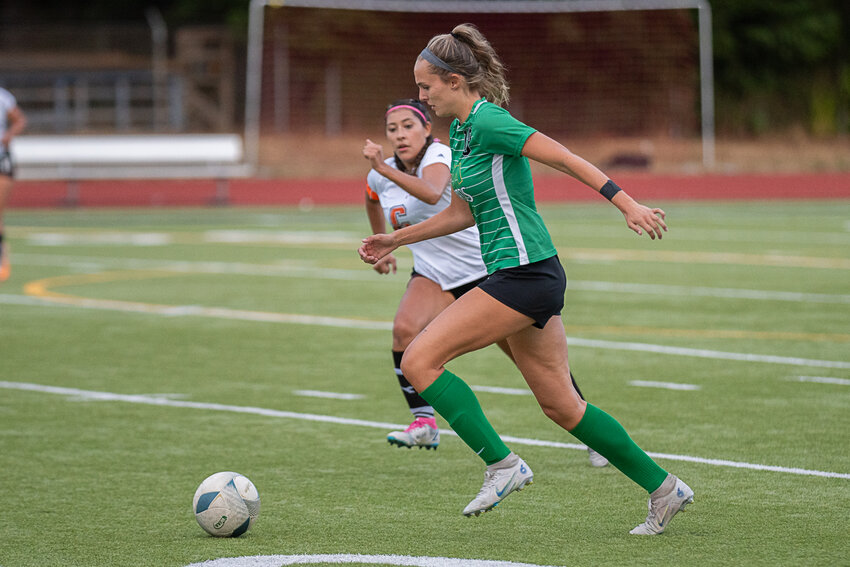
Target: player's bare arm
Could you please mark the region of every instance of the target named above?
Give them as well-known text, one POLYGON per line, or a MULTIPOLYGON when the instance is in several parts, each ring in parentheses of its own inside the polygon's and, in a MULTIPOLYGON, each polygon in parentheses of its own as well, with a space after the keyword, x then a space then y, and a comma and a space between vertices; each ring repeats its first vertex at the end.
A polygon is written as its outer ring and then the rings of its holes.
POLYGON ((467 203, 453 194, 451 203, 447 208, 425 221, 397 230, 390 234, 378 234, 365 238, 358 252, 363 261, 372 264, 376 263, 380 259, 400 246, 450 234, 474 225, 474 219, 467 203))
MULTIPOLYGON (((609 181, 608 177, 594 165, 572 152, 560 143, 537 131, 527 139, 521 155, 565 173, 598 191, 609 181)), ((624 214, 627 226, 641 236, 645 230, 651 239, 662 238, 663 231, 667 231, 667 226, 664 221, 666 215, 662 209, 647 207, 637 202, 624 191, 619 190, 610 201, 624 214)))
POLYGON ((426 166, 422 171, 421 177, 402 172, 384 162, 383 149, 381 145, 367 139, 363 149, 363 156, 370 161, 372 167, 376 172, 397 184, 403 189, 418 199, 433 205, 439 201, 450 179, 450 172, 447 166, 441 163, 436 163, 426 166))
MULTIPOLYGON (((386 232, 386 223, 380 201, 370 198, 368 193, 365 198, 367 215, 373 234, 382 234, 386 232)), ((397 263, 396 259, 392 254, 388 254, 373 265, 373 269, 380 274, 397 273, 397 263)))

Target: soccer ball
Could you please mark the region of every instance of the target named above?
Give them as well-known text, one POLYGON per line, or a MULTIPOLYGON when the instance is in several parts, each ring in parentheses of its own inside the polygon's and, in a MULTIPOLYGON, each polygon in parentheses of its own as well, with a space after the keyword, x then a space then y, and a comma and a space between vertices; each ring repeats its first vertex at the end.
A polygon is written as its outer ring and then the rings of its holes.
POLYGON ((245 533, 253 524, 260 512, 260 499, 257 489, 249 479, 238 473, 227 471, 213 474, 204 480, 196 490, 193 501, 193 509, 197 521, 202 528, 211 535, 219 537, 237 537, 245 533))

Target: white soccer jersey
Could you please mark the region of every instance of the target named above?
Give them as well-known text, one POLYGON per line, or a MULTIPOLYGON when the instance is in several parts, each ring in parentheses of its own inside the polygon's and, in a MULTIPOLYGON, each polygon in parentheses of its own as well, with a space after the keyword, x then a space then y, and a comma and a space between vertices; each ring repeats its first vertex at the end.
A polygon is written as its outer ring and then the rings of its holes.
MULTIPOLYGON (((449 290, 486 276, 487 271, 481 257, 478 229, 473 226, 456 233, 407 245, 413 254, 415 271, 439 284, 443 290, 449 290)), ((368 174, 367 183, 373 197, 377 194, 387 221, 396 229, 422 222, 448 207, 451 201, 451 189, 448 183, 439 201, 433 206, 411 195, 392 181, 380 175, 373 169, 368 174)), ((442 163, 451 168, 451 150, 442 143, 434 142, 428 147, 416 173, 420 178, 424 168, 435 163, 442 163)), ((384 162, 396 169, 394 156, 384 162)))
POLYGON ((15 108, 16 108, 17 104, 15 97, 8 91, 0 87, 0 139, 6 133, 7 125, 7 117, 9 112, 15 108))

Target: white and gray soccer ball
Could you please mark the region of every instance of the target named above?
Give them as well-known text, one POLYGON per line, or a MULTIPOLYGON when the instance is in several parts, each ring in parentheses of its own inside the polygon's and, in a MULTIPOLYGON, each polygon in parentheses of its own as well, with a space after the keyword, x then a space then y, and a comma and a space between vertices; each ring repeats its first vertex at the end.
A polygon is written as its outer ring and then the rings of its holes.
POLYGON ((235 472, 227 471, 216 473, 205 479, 196 490, 193 501, 193 509, 198 524, 211 535, 219 537, 237 537, 248 531, 258 517, 260 509, 260 497, 255 485, 246 477, 235 472))

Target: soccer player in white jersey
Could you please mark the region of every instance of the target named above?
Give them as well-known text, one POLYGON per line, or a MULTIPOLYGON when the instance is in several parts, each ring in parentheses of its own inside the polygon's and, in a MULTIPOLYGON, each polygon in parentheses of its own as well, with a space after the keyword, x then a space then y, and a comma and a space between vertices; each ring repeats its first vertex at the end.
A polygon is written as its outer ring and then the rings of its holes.
POLYGON ((4 240, 4 226, 3 221, 6 205, 12 190, 14 169, 9 149, 12 138, 21 133, 26 125, 26 117, 18 106, 15 97, 7 90, 0 87, 0 282, 8 280, 10 273, 10 260, 8 250, 8 245, 4 240))
MULTIPOLYGON (((451 199, 450 177, 451 149, 433 138, 431 120, 426 106, 418 100, 405 99, 392 102, 385 113, 385 134, 393 150, 393 157, 384 159, 382 146, 367 139, 362 153, 372 166, 367 178, 366 211, 373 233, 386 233, 387 222, 395 230, 426 220, 449 206, 451 199)), ((449 305, 483 280, 488 274, 481 256, 478 229, 473 226, 449 235, 409 245, 414 259, 414 268, 394 318, 392 341, 392 352, 397 379, 415 420, 405 430, 389 432, 388 442, 401 447, 435 449, 439 443, 439 432, 431 405, 426 402, 406 379, 399 366, 405 349, 424 327, 449 305)), ((379 274, 395 273, 397 266, 395 257, 389 253, 373 266, 379 274)), ((608 460, 589 448, 590 463, 596 466, 605 466, 608 460)), ((510 350, 505 341, 499 341, 499 345, 510 358, 510 350)))
POLYGON ((443 310, 407 348, 401 366, 406 377, 426 401, 447 420, 457 434, 487 465, 482 488, 462 512, 468 516, 488 511, 509 494, 533 482, 532 469, 506 446, 485 416, 473 392, 465 382, 444 367, 451 359, 505 339, 516 363, 546 416, 609 460, 611 464, 650 494, 647 519, 629 533, 650 535, 663 533, 673 516, 693 500, 693 489, 655 463, 612 416, 581 399, 570 382, 565 331, 561 316, 567 279, 545 225, 536 208, 529 159, 546 164, 579 180, 609 199, 623 213, 627 226, 640 235, 660 238, 666 229, 663 210, 639 204, 597 168, 552 139, 515 119, 502 106, 509 98, 502 62, 485 37, 471 24, 461 24, 447 34, 433 37, 417 59, 413 70, 420 97, 439 116, 454 118, 450 130, 453 196, 450 206, 426 221, 385 234, 378 234, 365 238, 359 252, 364 261, 374 264, 397 247, 448 234, 475 225, 480 229, 482 256, 490 276, 443 310))

